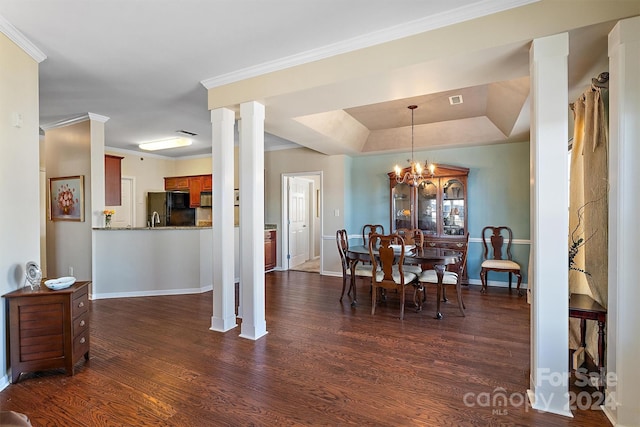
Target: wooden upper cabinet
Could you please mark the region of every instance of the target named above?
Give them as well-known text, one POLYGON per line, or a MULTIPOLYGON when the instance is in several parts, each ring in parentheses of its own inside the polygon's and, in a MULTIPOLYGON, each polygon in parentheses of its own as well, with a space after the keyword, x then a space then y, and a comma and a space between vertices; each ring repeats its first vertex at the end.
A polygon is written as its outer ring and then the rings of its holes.
POLYGON ((165 189, 166 191, 189 190, 189 177, 165 177, 165 189))
POLYGON ((105 155, 105 206, 121 206, 121 161, 123 157, 112 155, 105 155))
MULTIPOLYGON (((445 240, 450 239, 456 240, 464 237, 468 229, 467 215, 468 211, 467 196, 467 180, 469 172, 468 168, 446 165, 436 165, 433 177, 424 180, 417 186, 397 182, 395 172, 388 173, 390 181, 391 233, 400 228, 417 228, 421 230, 427 239, 445 240)), ((409 171, 410 167, 403 169, 402 174, 409 171)))
POLYGON ((192 208, 196 207, 200 207, 200 194, 203 188, 203 180, 202 176, 193 176, 189 178, 190 207, 192 208))
POLYGON ((211 191, 212 189, 212 175, 203 175, 203 191, 211 191))
POLYGON ((189 203, 191 208, 200 207, 200 193, 204 191, 212 191, 212 175, 192 175, 194 176, 164 177, 166 191, 189 191, 189 203))

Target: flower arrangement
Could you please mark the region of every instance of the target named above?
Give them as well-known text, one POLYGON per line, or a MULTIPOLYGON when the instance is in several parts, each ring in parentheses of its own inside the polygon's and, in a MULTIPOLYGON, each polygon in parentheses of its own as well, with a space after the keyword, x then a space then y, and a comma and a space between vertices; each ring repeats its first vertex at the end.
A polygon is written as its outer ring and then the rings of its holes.
POLYGON ((57 197, 57 205, 62 211, 65 215, 69 214, 72 210, 75 204, 78 203, 78 199, 73 194, 74 190, 67 184, 65 184, 59 189, 57 197))
POLYGON ((106 209, 102 211, 105 216, 105 228, 111 228, 111 223, 112 215, 116 214, 115 213, 115 210, 110 209, 106 209))

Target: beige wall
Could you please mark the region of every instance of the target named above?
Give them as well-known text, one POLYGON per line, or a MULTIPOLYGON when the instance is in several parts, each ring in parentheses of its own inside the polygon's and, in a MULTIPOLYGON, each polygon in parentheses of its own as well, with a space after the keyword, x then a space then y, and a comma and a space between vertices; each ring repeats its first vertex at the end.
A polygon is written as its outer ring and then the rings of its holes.
MULTIPOLYGON (((12 42, 0 30, 0 62, 2 69, 0 76, 0 147, 2 154, 0 159, 0 253, 0 296, 25 285, 25 264, 30 261, 40 264, 40 227, 39 176, 39 144, 38 63, 12 42), (21 114, 22 122, 20 127, 13 126, 12 119, 14 114, 21 114)), ((0 390, 8 384, 7 335, 5 303, 0 304, 0 390)))
POLYGON ((123 152, 106 148, 105 153, 123 157, 121 164, 121 173, 123 177, 133 177, 135 181, 135 222, 134 227, 142 227, 146 226, 147 220, 147 192, 164 191, 164 177, 176 175, 175 170, 176 160, 156 155, 146 155, 138 153, 123 152))
POLYGON ((84 175, 84 204, 85 220, 81 222, 71 221, 52 221, 47 218, 47 258, 48 276, 53 277, 72 275, 79 280, 91 280, 91 241, 92 213, 91 202, 92 198, 91 187, 91 122, 87 120, 76 124, 47 130, 45 134, 45 161, 47 178, 84 175), (73 267, 73 275, 69 270, 73 267))
POLYGON ((340 262, 335 245, 335 230, 343 228, 346 215, 345 208, 345 170, 347 163, 347 156, 329 156, 304 148, 265 152, 265 223, 273 223, 278 225, 278 266, 282 266, 282 258, 281 253, 283 233, 282 220, 282 174, 292 173, 322 172, 323 178, 321 192, 322 197, 321 206, 321 250, 323 262, 323 271, 328 272, 341 272, 340 262), (339 216, 334 216, 337 209, 339 216))

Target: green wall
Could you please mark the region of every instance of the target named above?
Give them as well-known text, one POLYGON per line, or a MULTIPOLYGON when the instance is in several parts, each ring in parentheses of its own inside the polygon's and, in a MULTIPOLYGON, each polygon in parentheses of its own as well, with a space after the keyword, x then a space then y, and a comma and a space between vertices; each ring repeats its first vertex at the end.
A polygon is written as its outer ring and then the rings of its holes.
MULTIPOLYGON (((529 256, 530 223, 529 162, 529 142, 415 152, 415 161, 423 161, 427 159, 431 162, 466 167, 470 169, 468 184, 468 215, 470 238, 470 245, 468 259, 468 273, 470 281, 479 281, 480 264, 482 260, 482 245, 480 241, 482 228, 487 225, 507 225, 513 229, 514 239, 522 241, 512 247, 513 257, 522 267, 523 283, 527 283, 527 273, 529 256)), ((351 175, 351 188, 345 188, 345 194, 349 194, 347 210, 349 214, 345 216, 347 230, 350 235, 359 235, 363 224, 378 223, 385 225, 385 231, 389 231, 390 223, 389 190, 388 172, 397 164, 403 167, 408 165, 407 158, 410 153, 398 153, 354 157, 348 170, 351 175)), ((507 282, 508 274, 489 273, 489 280, 507 282)))

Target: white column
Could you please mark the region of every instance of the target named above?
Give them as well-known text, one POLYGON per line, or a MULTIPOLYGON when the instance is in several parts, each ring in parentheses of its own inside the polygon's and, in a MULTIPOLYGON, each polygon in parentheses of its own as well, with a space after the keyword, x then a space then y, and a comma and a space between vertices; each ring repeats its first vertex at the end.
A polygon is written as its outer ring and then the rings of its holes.
POLYGON ((213 237, 213 313, 211 323, 211 330, 225 332, 237 326, 235 314, 234 245, 234 125, 235 115, 232 110, 224 108, 211 110, 212 136, 213 219, 212 227, 213 237))
POLYGON ((242 312, 241 337, 256 340, 266 334, 265 301, 264 248, 264 126, 265 110, 263 105, 254 101, 241 104, 240 109, 241 120, 240 125, 239 163, 240 214, 240 238, 241 242, 240 265, 240 285, 242 289, 242 312))
POLYGON ((529 282, 533 281, 531 315, 531 372, 529 398, 534 409, 570 416, 568 389, 569 381, 568 358, 568 301, 569 297, 568 282, 568 174, 567 155, 568 133, 568 33, 563 33, 534 40, 530 52, 531 104, 531 139, 530 143, 531 181, 531 244, 533 267, 529 282))
POLYGON ((606 368, 607 398, 603 409, 614 425, 640 426, 640 371, 637 358, 640 353, 640 336, 637 329, 640 324, 640 290, 637 277, 637 257, 640 252, 640 227, 637 216, 640 211, 640 195, 637 190, 638 184, 638 166, 640 159, 640 16, 619 21, 609 35, 610 142, 609 173, 609 247, 607 339, 606 368))
POLYGON ((85 207, 85 217, 91 219, 84 219, 91 223, 91 227, 103 227, 103 212, 105 205, 105 168, 104 164, 105 160, 105 123, 110 119, 108 117, 93 113, 88 113, 90 124, 90 138, 91 174, 90 178, 91 198, 90 202, 85 207))

